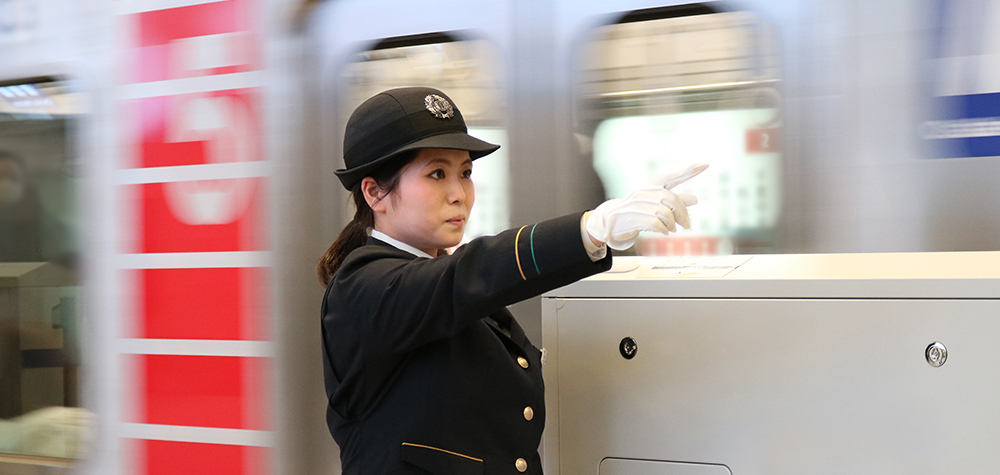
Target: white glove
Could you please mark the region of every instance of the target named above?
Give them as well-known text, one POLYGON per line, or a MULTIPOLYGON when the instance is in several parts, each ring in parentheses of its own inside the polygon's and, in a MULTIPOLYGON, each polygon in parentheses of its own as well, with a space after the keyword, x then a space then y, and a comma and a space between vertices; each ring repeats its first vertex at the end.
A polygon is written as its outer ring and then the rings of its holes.
POLYGON ((686 208, 697 203, 697 196, 683 193, 672 193, 670 189, 699 174, 707 168, 708 164, 700 163, 691 166, 682 172, 668 176, 663 180, 665 184, 661 187, 646 188, 635 191, 625 198, 607 200, 590 213, 586 222, 586 230, 595 240, 603 242, 613 249, 623 250, 632 246, 641 231, 656 231, 665 234, 676 231, 675 223, 690 229, 690 220, 686 208))

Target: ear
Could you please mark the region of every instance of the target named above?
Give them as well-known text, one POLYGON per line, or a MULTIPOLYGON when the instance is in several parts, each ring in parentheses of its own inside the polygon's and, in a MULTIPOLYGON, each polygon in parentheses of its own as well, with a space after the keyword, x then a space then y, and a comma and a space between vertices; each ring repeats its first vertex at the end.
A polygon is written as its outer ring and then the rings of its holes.
POLYGON ((361 183, 361 189, 370 208, 377 213, 386 213, 386 205, 382 191, 375 180, 371 177, 364 177, 361 183))

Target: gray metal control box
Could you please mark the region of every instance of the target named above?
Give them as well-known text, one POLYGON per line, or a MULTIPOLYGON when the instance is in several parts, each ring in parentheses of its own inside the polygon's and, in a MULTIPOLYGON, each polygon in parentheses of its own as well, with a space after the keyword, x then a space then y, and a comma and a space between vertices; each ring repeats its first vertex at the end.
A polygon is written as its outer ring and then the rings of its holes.
POLYGON ((616 258, 613 270, 548 293, 542 298, 547 418, 542 450, 546 474, 650 475, 897 474, 983 474, 1000 472, 1000 252, 727 256, 708 258, 616 258))

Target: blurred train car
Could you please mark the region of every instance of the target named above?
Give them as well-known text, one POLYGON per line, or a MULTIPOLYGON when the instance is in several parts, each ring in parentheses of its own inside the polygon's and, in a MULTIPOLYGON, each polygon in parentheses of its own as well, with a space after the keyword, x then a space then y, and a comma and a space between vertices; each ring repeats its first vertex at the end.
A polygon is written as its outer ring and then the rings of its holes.
MULTIPOLYGON (((1000 246, 1000 137, 999 1, 737 0, 701 3, 636 0, 385 1, 379 0, 117 0, 89 1, 0 0, 0 437, 0 473, 189 474, 340 473, 337 450, 325 427, 317 313, 322 290, 313 276, 314 262, 349 218, 346 195, 335 178, 346 117, 366 96, 388 87, 428 83, 444 90, 460 104, 474 134, 503 145, 502 151, 475 164, 479 197, 467 238, 596 205, 695 160, 713 167, 686 189, 700 195, 692 229, 667 238, 646 236, 632 254, 705 254, 997 250, 1000 246)), ((515 311, 533 341, 542 341, 538 299, 519 304, 515 311)))

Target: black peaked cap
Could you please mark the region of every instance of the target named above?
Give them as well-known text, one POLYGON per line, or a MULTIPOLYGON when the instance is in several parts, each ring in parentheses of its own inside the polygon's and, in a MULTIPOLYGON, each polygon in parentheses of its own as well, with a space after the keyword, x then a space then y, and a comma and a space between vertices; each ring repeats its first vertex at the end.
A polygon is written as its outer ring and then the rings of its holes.
POLYGON ((473 160, 492 153, 501 147, 468 135, 468 130, 461 113, 448 96, 436 89, 425 87, 407 87, 384 91, 365 101, 353 112, 346 126, 344 145, 344 160, 346 168, 334 172, 348 191, 364 178, 399 154, 411 150, 425 148, 455 149, 468 151, 473 160))

